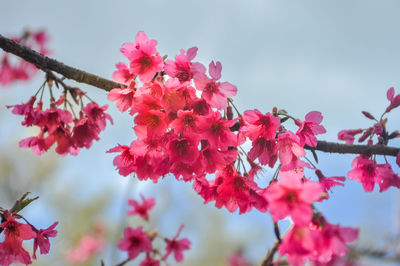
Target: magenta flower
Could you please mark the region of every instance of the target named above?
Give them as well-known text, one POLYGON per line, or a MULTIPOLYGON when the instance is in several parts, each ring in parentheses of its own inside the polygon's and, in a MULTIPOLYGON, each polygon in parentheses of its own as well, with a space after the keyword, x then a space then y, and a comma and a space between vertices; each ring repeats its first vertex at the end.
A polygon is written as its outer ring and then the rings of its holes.
POLYGON ((183 238, 179 240, 177 240, 184 226, 182 225, 181 225, 177 233, 173 239, 171 240, 166 238, 163 240, 165 240, 167 244, 166 249, 167 251, 163 258, 163 259, 167 259, 172 252, 174 253, 174 257, 177 262, 181 262, 183 259, 183 251, 186 250, 190 249, 191 242, 187 238, 183 238))
POLYGON ((35 238, 34 243, 33 254, 33 258, 36 259, 36 251, 39 246, 40 249, 40 254, 48 254, 48 253, 50 249, 50 243, 49 238, 52 237, 56 237, 58 232, 54 229, 58 224, 58 222, 56 222, 46 229, 41 229, 37 232, 37 236, 35 238))
POLYGON ((133 107, 134 100, 135 90, 130 88, 124 88, 118 89, 120 88, 113 88, 108 94, 107 98, 111 101, 116 101, 116 105, 118 109, 122 112, 124 112, 133 107))
POLYGON ((343 176, 325 177, 319 169, 315 170, 315 174, 316 174, 318 178, 322 188, 324 192, 328 193, 328 192, 332 187, 337 186, 344 186, 344 184, 339 182, 343 182, 345 181, 345 177, 343 176))
POLYGON ((316 147, 317 145, 317 140, 315 136, 315 135, 320 134, 326 133, 325 129, 322 125, 318 125, 322 122, 323 118, 320 112, 316 111, 313 111, 308 113, 305 117, 305 121, 301 122, 296 120, 296 124, 298 124, 299 128, 297 132, 296 133, 300 138, 300 142, 304 147, 304 143, 305 144, 312 147, 316 147))
POLYGON ((238 145, 237 136, 230 129, 236 122, 236 120, 229 120, 221 119, 221 115, 220 112, 214 112, 205 117, 200 117, 198 125, 199 129, 199 133, 201 134, 201 139, 206 139, 209 143, 212 148, 217 148, 226 149, 230 146, 236 147, 238 145))
POLYGON ((113 73, 112 77, 114 81, 127 85, 129 84, 129 82, 133 80, 135 76, 130 71, 127 65, 123 63, 118 63, 116 66, 118 70, 113 73))
POLYGON ((256 109, 254 110, 249 110, 245 111, 243 115, 243 119, 246 123, 242 129, 250 140, 254 141, 259 138, 263 138, 269 140, 275 140, 277 132, 280 126, 280 121, 279 117, 276 117, 267 112, 264 116, 259 110, 256 109))
POLYGON ((299 226, 305 226, 311 221, 313 213, 311 203, 317 200, 321 197, 322 190, 319 184, 311 181, 303 182, 294 174, 287 172, 283 177, 282 175, 280 181, 269 186, 267 193, 265 195, 269 203, 269 208, 274 221, 277 222, 278 220, 290 215, 294 223, 299 226))
POLYGON ((140 196, 142 200, 142 201, 141 205, 138 201, 131 199, 128 200, 128 205, 132 206, 133 208, 132 210, 128 210, 127 215, 138 215, 143 219, 148 221, 149 215, 148 211, 149 212, 155 205, 155 198, 151 197, 146 198, 141 194, 140 196))
POLYGON ((193 63, 191 62, 197 54, 198 47, 191 47, 186 52, 182 49, 180 50, 180 54, 175 57, 175 61, 169 60, 165 63, 165 71, 167 75, 173 78, 177 78, 181 82, 186 82, 192 80, 193 76, 199 73, 204 73, 206 70, 202 64, 198 63, 193 63))
POLYGON ((288 254, 288 261, 290 265, 297 266, 303 266, 310 255, 315 246, 311 232, 308 227, 301 227, 297 225, 293 225, 295 226, 284 236, 281 243, 278 248, 280 255, 288 254))
POLYGON ((135 75, 138 75, 140 79, 143 83, 150 81, 154 77, 156 73, 161 71, 163 68, 163 59, 158 53, 156 49, 157 41, 153 40, 149 40, 145 33, 141 30, 136 36, 135 43, 126 43, 122 45, 121 52, 129 59, 130 63, 130 72, 135 75))
POLYGON ((32 262, 29 253, 23 248, 22 243, 25 240, 31 239, 36 237, 36 233, 33 231, 31 226, 26 224, 22 224, 16 221, 7 209, 2 216, 4 222, 0 224, 0 228, 4 231, 5 237, 4 242, 0 243, 0 264, 7 266, 14 262, 18 262, 24 264, 31 264, 32 262))
POLYGON ((253 146, 250 151, 249 150, 248 157, 252 160, 254 160, 258 158, 260 164, 265 165, 269 165, 271 168, 274 167, 278 157, 276 147, 275 149, 276 144, 276 140, 268 140, 264 138, 259 138, 252 142, 253 146))
POLYGON ((399 187, 399 177, 396 175, 388 164, 377 164, 372 160, 370 160, 368 156, 360 155, 355 158, 352 163, 353 170, 348 172, 348 178, 359 181, 363 185, 365 192, 372 192, 376 183, 380 186, 380 192, 387 190, 390 186, 394 186, 399 187))
POLYGON ((139 226, 139 227, 135 229, 129 226, 129 227, 125 228, 124 235, 124 237, 119 241, 118 248, 123 251, 127 251, 130 259, 134 259, 142 252, 151 252, 152 250, 152 243, 148 236, 145 232, 143 232, 142 226, 139 226))
POLYGON ((202 98, 206 100, 211 107, 219 109, 219 110, 226 109, 227 105, 227 98, 235 96, 237 92, 237 87, 228 82, 216 82, 221 78, 221 74, 222 66, 220 62, 215 63, 212 61, 209 66, 209 72, 211 79, 208 78, 204 73, 194 76, 194 80, 196 88, 197 89, 204 92, 202 92, 202 98))
POLYGON ((277 143, 276 148, 279 153, 279 159, 282 165, 282 170, 287 171, 293 169, 297 166, 299 166, 299 158, 305 156, 305 152, 303 147, 300 142, 300 138, 296 135, 290 131, 286 131, 286 132, 279 134, 277 143))

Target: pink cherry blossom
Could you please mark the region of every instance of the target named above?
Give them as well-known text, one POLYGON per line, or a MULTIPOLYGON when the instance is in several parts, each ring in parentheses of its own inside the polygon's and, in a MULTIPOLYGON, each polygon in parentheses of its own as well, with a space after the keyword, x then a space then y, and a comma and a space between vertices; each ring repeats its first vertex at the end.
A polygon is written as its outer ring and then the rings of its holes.
POLYGON ((49 238, 52 237, 56 237, 58 232, 54 229, 58 224, 58 222, 56 222, 46 229, 40 229, 37 231, 37 235, 35 238, 34 243, 33 254, 33 258, 36 259, 36 251, 39 246, 40 249, 40 254, 48 254, 50 249, 50 243, 49 238))
POLYGON ((178 238, 184 226, 182 225, 181 225, 177 233, 173 239, 171 239, 165 238, 166 244, 167 242, 166 251, 167 251, 163 258, 163 259, 167 259, 171 253, 174 253, 174 257, 176 261, 177 262, 181 262, 183 259, 183 251, 186 250, 190 249, 190 247, 191 243, 189 239, 185 238, 178 240, 178 238))
POLYGON ((321 197, 322 190, 320 185, 318 183, 310 181, 303 182, 294 174, 288 174, 281 176, 280 182, 273 183, 268 189, 268 193, 265 195, 268 201, 271 214, 275 222, 285 217, 290 215, 295 224, 301 226, 307 225, 311 220, 313 213, 311 203, 317 200, 321 197))
POLYGON ((140 79, 143 83, 150 81, 154 77, 156 73, 161 71, 163 68, 163 59, 158 53, 156 49, 157 41, 153 40, 149 40, 145 33, 141 30, 136 36, 135 43, 127 43, 122 45, 121 52, 129 59, 130 63, 130 72, 135 75, 138 75, 140 79))
POLYGON ((278 248, 280 255, 288 254, 288 261, 290 265, 297 266, 303 266, 314 248, 315 248, 315 244, 310 230, 308 227, 302 227, 295 224, 293 228, 284 236, 281 243, 278 248))
POLYGON ((227 98, 235 96, 237 92, 237 87, 228 82, 217 82, 221 77, 222 64, 219 61, 215 64, 213 60, 209 66, 209 72, 211 79, 204 74, 197 74, 194 78, 196 89, 202 91, 202 98, 206 100, 209 105, 220 110, 222 109, 226 109, 227 105, 227 98))
POLYGON ((124 237, 119 241, 118 248, 123 251, 127 251, 130 259, 134 259, 142 252, 151 252, 152 250, 152 243, 148 236, 145 232, 143 232, 142 226, 140 226, 135 229, 129 226, 127 228, 126 226, 124 233, 124 237))
POLYGON ((300 142, 304 147, 304 143, 305 144, 312 147, 316 147, 317 143, 317 139, 316 139, 315 135, 320 134, 326 133, 326 132, 325 128, 321 125, 319 125, 322 121, 323 118, 320 112, 316 111, 313 111, 308 113, 305 117, 305 121, 301 122, 296 120, 296 124, 298 124, 299 128, 297 132, 296 133, 300 138, 300 142))
POLYGON ((148 255, 149 254, 148 252, 146 257, 142 262, 141 262, 139 266, 160 266, 160 261, 154 259, 149 256, 148 255))
POLYGON ((246 135, 250 140, 254 141, 259 138, 263 138, 267 140, 275 140, 277 132, 280 126, 280 121, 279 117, 276 117, 267 112, 264 116, 259 110, 256 109, 254 110, 249 110, 245 111, 243 115, 243 119, 246 123, 244 127, 241 128, 241 131, 244 131, 246 135))
POLYGON ((107 97, 110 101, 116 101, 116 105, 118 109, 122 112, 124 112, 133 107, 134 101, 135 90, 130 88, 124 88, 118 89, 120 88, 113 88, 109 93, 107 97))
POLYGON ((369 192, 373 191, 375 184, 380 184, 380 192, 387 190, 390 186, 394 186, 399 187, 399 177, 396 175, 388 164, 377 164, 367 156, 360 155, 355 158, 352 163, 353 170, 349 171, 348 174, 349 179, 358 180, 363 186, 365 191, 369 192))
POLYGON ((186 52, 182 49, 180 50, 180 54, 175 57, 175 61, 169 60, 165 63, 165 71, 169 76, 173 78, 177 78, 181 82, 186 82, 192 80, 193 76, 199 73, 204 73, 206 70, 202 64, 198 63, 193 63, 191 62, 197 54, 198 47, 191 47, 186 52))
POLYGON ((87 234, 82 236, 76 246, 71 249, 67 251, 66 258, 67 261, 72 264, 82 263, 86 262, 93 256, 97 253, 101 252, 104 248, 106 244, 104 238, 101 234, 87 234))
POLYGON ((7 209, 2 216, 3 223, 0 224, 0 229, 4 230, 5 237, 4 241, 0 245, 0 264, 7 266, 14 262, 18 262, 24 264, 32 264, 31 259, 29 253, 23 248, 22 243, 24 240, 31 239, 36 237, 36 233, 32 229, 30 225, 18 223, 7 209))
POLYGON ((332 187, 337 186, 344 186, 344 184, 339 182, 344 182, 346 178, 343 176, 325 177, 319 169, 318 169, 316 170, 315 171, 315 175, 316 174, 318 178, 322 188, 324 192, 328 193, 328 192, 332 187))
POLYGON ((278 135, 278 141, 276 145, 276 149, 278 152, 279 160, 282 165, 281 170, 286 171, 293 169, 301 164, 299 158, 305 156, 305 152, 303 147, 300 142, 300 138, 296 135, 290 131, 285 132, 278 135))
POLYGON ((127 65, 123 63, 118 63, 116 66, 118 70, 114 72, 112 76, 113 80, 119 83, 125 84, 128 85, 131 80, 134 79, 135 75, 132 74, 129 69, 127 65))
POLYGON ((230 146, 236 147, 238 143, 237 141, 237 137, 230 129, 236 122, 236 120, 229 120, 221 119, 221 114, 218 112, 214 112, 206 116, 201 118, 198 123, 199 131, 200 135, 201 133, 202 139, 207 139, 212 147, 226 149, 230 146))
POLYGON ((149 212, 155 205, 155 198, 151 197, 146 198, 141 194, 140 196, 142 200, 142 203, 139 203, 138 201, 131 199, 128 200, 128 205, 132 206, 133 208, 132 210, 128 210, 127 215, 138 215, 143 219, 148 221, 149 215, 148 211, 149 212))

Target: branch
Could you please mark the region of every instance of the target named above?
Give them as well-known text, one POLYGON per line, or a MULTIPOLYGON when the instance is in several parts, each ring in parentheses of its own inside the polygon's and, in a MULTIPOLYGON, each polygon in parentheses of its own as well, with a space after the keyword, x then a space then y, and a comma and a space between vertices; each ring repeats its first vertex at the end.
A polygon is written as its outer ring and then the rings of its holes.
POLYGON ((392 147, 381 145, 376 145, 372 146, 366 145, 353 145, 336 143, 324 141, 318 141, 317 146, 315 147, 311 147, 306 144, 305 149, 310 150, 316 150, 324 152, 332 153, 347 154, 366 154, 370 155, 374 154, 378 155, 397 156, 400 150, 399 148, 392 147))
MULTIPOLYGON (((103 78, 93 74, 71 67, 39 53, 29 48, 19 44, 5 37, 0 34, 0 46, 4 51, 9 52, 33 64, 44 72, 53 71, 58 73, 69 79, 75 80, 80 83, 84 83, 104 90, 109 91, 114 88, 119 88, 124 85, 103 78)), ((317 147, 310 147, 306 145, 305 149, 332 153, 349 154, 375 154, 380 155, 395 156, 399 153, 399 149, 394 147, 382 146, 354 145, 341 144, 337 143, 322 141, 318 141, 317 147)))
POLYGON ((4 51, 9 52, 33 64, 38 68, 44 71, 44 72, 53 71, 58 73, 69 79, 75 80, 80 83, 84 83, 104 90, 109 91, 114 88, 120 88, 121 84, 111 81, 90 73, 68 66, 58 61, 43 55, 29 48, 24 46, 17 43, 12 40, 5 37, 0 34, 0 46, 4 51))

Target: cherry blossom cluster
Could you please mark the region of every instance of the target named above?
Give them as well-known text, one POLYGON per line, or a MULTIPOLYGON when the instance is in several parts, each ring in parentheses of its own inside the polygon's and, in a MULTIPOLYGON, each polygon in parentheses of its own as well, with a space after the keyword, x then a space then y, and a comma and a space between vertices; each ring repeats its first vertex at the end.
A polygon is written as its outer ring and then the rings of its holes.
MULTIPOLYGON (((9 54, 10 53, 5 53, 0 56, 0 85, 6 86, 17 81, 24 81, 28 80, 37 72, 37 68, 33 64, 29 63, 22 59, 9 54)), ((48 35, 45 31, 41 30, 36 32, 32 31, 25 31, 22 36, 16 37, 12 37, 11 39, 40 53, 44 55, 48 55, 49 51, 47 47, 49 39, 48 35)))
MULTIPOLYGON (((153 232, 143 230, 143 226, 139 226, 135 228, 129 226, 125 228, 123 237, 119 242, 118 247, 119 249, 128 253, 128 257, 124 262, 136 259, 139 255, 143 253, 145 254, 145 258, 141 261, 140 266, 159 266, 161 261, 166 261, 172 253, 176 262, 183 262, 183 251, 190 249, 191 243, 187 238, 179 238, 184 226, 182 224, 178 230, 177 234, 172 238, 161 237, 157 231, 153 232), (166 245, 164 253, 153 247, 153 243, 157 238, 162 239, 166 245)), ((140 216, 143 220, 147 221, 149 217, 149 212, 155 205, 155 199, 152 197, 146 198, 141 194, 141 202, 131 199, 127 203, 134 208, 129 210, 127 214, 132 216, 136 215, 140 216)))
POLYGON ((135 172, 139 180, 151 179, 154 183, 171 172, 177 180, 192 181, 196 192, 205 199, 205 203, 214 202, 217 208, 224 207, 233 212, 239 209, 239 213, 245 213, 255 208, 262 212, 270 212, 275 223, 289 216, 293 222, 293 227, 286 235, 279 250, 281 255, 287 254, 289 261, 297 266, 303 264, 307 258, 317 263, 327 263, 338 257, 345 255, 346 243, 354 241, 359 230, 329 224, 316 210, 312 203, 329 199, 329 190, 334 186, 343 186, 344 177, 325 177, 319 169, 305 161, 305 146, 316 147, 317 143, 316 135, 327 132, 321 124, 323 118, 320 112, 314 111, 308 113, 304 120, 296 119, 283 110, 273 109, 271 113, 263 113, 256 109, 245 111, 242 115, 233 104, 231 97, 236 96, 237 88, 230 83, 221 81, 222 63, 212 61, 207 68, 199 62, 192 62, 198 52, 196 47, 181 51, 173 60, 166 60, 166 56, 161 57, 156 49, 157 41, 148 39, 144 32, 138 32, 134 43, 124 43, 120 51, 129 60, 129 64, 119 63, 113 75, 114 80, 126 86, 113 89, 108 96, 109 100, 115 101, 118 109, 123 112, 128 111, 134 118, 134 131, 138 138, 129 145, 120 145, 108 151, 120 153, 114 158, 114 164, 123 177, 135 172), (264 166, 274 167, 278 165, 276 172, 267 187, 261 188, 254 179, 264 166), (315 171, 316 182, 306 177, 304 171, 305 167, 315 171), (295 133, 286 128, 285 121, 292 120, 297 129, 295 133), (251 142, 251 147, 248 153, 241 146, 251 142), (307 234, 297 233, 302 230, 314 236, 307 239, 307 234), (298 238, 298 242, 289 240, 294 236, 298 238), (234 119, 233 108, 238 114, 234 119), (320 217, 316 226, 316 214, 320 217))
MULTIPOLYGON (((386 163, 382 164, 377 163, 376 156, 362 154, 358 156, 353 160, 352 165, 353 169, 348 174, 349 179, 356 180, 362 183, 364 189, 367 193, 373 191, 376 183, 379 187, 379 191, 382 192, 388 190, 392 186, 400 188, 400 176, 394 172, 390 164, 386 161, 386 163)), ((364 129, 359 129, 343 130, 338 133, 339 140, 344 140, 348 144, 353 144, 356 135, 361 134, 357 141, 361 143, 367 140, 368 145, 387 145, 390 140, 400 137, 400 134, 397 130, 389 133, 386 126, 388 119, 384 116, 392 110, 400 105, 400 94, 396 95, 393 87, 387 91, 387 98, 390 103, 378 120, 373 115, 366 111, 362 111, 362 114, 367 118, 375 122, 371 127, 364 129)), ((396 163, 400 168, 400 152, 399 152, 396 159, 396 163)))
POLYGON ((81 148, 90 148, 94 140, 99 140, 99 133, 105 129, 107 120, 113 122, 111 116, 104 112, 108 109, 107 105, 101 107, 87 96, 80 89, 69 87, 52 75, 48 74, 46 80, 35 95, 30 98, 28 102, 18 105, 12 105, 7 107, 12 109, 12 113, 24 117, 22 125, 28 127, 34 126, 39 129, 38 135, 24 139, 19 142, 19 147, 29 147, 36 155, 41 155, 50 149, 54 145, 58 146, 54 149, 58 154, 63 155, 70 154, 76 156, 81 148), (58 88, 60 81, 64 88, 63 92, 57 100, 53 96, 53 84, 55 83, 58 88), (46 85, 49 89, 50 99, 48 108, 43 108, 43 96, 46 85), (79 116, 76 116, 74 108, 79 108, 79 116), (85 97, 90 100, 85 106, 83 101, 85 97), (39 99, 36 98, 39 93, 42 93, 39 99), (73 101, 69 100, 68 94, 73 101))
POLYGON ((23 246, 24 241, 33 239, 33 249, 32 258, 36 260, 36 252, 39 247, 40 254, 48 254, 50 249, 50 243, 49 238, 56 237, 58 232, 55 228, 59 222, 54 223, 46 229, 38 229, 21 216, 18 212, 35 199, 25 199, 26 193, 21 200, 17 201, 13 208, 9 210, 4 209, 0 207, 0 216, 1 220, 0 229, 0 236, 3 235, 4 241, 0 243, 0 265, 7 266, 15 262, 27 265, 32 263, 31 255, 23 246), (26 223, 20 223, 21 219, 26 223))

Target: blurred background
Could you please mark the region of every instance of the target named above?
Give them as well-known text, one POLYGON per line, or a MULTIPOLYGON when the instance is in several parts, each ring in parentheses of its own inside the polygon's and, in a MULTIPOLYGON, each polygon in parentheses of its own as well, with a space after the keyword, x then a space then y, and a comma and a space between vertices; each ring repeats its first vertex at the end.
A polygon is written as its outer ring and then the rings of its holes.
MULTIPOLYGON (((343 129, 367 128, 371 123, 360 114, 363 109, 379 117, 387 105, 386 90, 393 85, 399 92, 400 56, 400 3, 396 1, 270 1, 265 0, 241 1, 232 0, 174 1, 97 1, 1 0, 0 33, 4 35, 20 34, 26 28, 34 30, 45 29, 51 38, 50 45, 53 57, 66 64, 110 79, 117 62, 127 62, 119 50, 124 42, 133 42, 137 31, 144 30, 150 39, 158 40, 157 50, 171 59, 181 50, 195 46, 199 48, 196 60, 207 66, 211 60, 222 62, 222 80, 237 85, 238 93, 234 100, 240 111, 257 108, 264 113, 276 106, 301 119, 310 111, 315 110, 322 112, 327 133, 318 139, 336 141, 338 132, 343 129)), ((0 90, 0 205, 7 208, 27 190, 41 197, 22 213, 30 222, 40 228, 46 228, 58 219, 59 237, 51 239, 52 247, 49 256, 40 256, 35 265, 69 265, 65 255, 77 246, 82 236, 101 234, 109 241, 101 252, 81 264, 99 265, 102 258, 108 266, 122 261, 126 255, 115 250, 125 225, 137 226, 143 223, 138 218, 126 218, 127 198, 139 199, 139 194, 156 197, 156 207, 151 213, 148 228, 157 228, 163 236, 173 237, 181 224, 186 224, 181 237, 188 237, 192 242, 192 248, 184 254, 184 262, 180 265, 227 265, 228 257, 239 249, 251 264, 258 265, 275 240, 269 215, 255 211, 242 215, 215 208, 212 203, 204 206, 202 198, 193 191, 192 186, 168 177, 155 184, 120 176, 111 163, 115 155, 104 152, 118 144, 129 144, 134 138, 132 117, 117 110, 114 103, 108 102, 104 91, 84 85, 77 85, 101 105, 107 104, 115 125, 108 127, 89 150, 81 150, 78 156, 60 157, 52 151, 38 158, 29 149, 18 149, 18 141, 33 134, 20 126, 21 118, 14 115, 4 106, 26 102, 42 84, 44 75, 39 72, 31 82, 15 84, 0 90)), ((392 188, 384 193, 365 193, 360 183, 347 180, 344 187, 334 187, 331 199, 317 206, 331 223, 361 228, 360 241, 356 244, 365 247, 381 247, 400 232, 399 192, 392 188)), ((352 155, 341 156, 318 153, 321 168, 326 176, 345 175, 351 168, 352 155)), ((397 130, 400 123, 399 109, 389 114, 388 131, 397 130)), ((368 266, 377 264, 370 258, 361 258, 368 266)), ((274 170, 264 172, 266 178, 270 178, 274 170)), ((284 221, 281 225, 284 229, 288 222, 284 221)), ((128 265, 137 265, 138 259, 128 265)))

